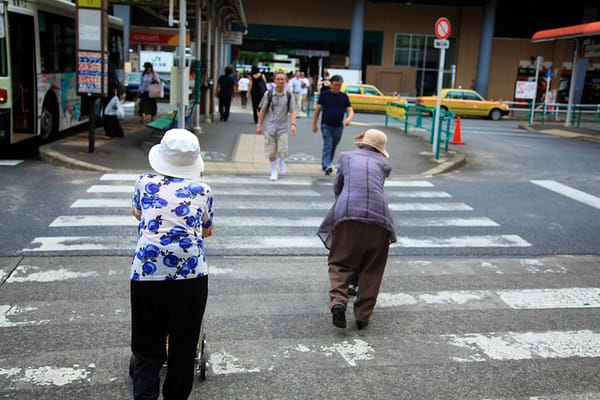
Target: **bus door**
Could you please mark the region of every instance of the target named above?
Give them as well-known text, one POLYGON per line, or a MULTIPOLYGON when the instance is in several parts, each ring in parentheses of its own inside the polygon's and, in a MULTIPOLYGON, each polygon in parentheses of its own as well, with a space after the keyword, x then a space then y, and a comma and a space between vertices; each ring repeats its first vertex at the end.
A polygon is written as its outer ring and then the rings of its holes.
POLYGON ((37 133, 36 119, 37 113, 37 98, 35 60, 35 43, 34 20, 33 16, 9 12, 9 37, 10 59, 10 73, 12 77, 12 102, 13 106, 12 123, 13 130, 16 142, 21 135, 23 139, 37 133))

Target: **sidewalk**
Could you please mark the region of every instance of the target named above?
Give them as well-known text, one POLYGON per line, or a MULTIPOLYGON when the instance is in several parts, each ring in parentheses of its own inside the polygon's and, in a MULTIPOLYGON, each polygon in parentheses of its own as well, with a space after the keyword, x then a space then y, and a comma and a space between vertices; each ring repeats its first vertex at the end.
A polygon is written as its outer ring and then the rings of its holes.
POLYGON ((600 143, 600 123, 582 123, 580 127, 565 127, 564 121, 550 121, 543 124, 538 122, 531 124, 525 122, 519 125, 519 128, 532 132, 538 132, 544 134, 559 136, 566 138, 583 140, 584 141, 592 141, 600 143))
MULTIPOLYGON (((129 116, 121 121, 126 137, 105 141, 103 127, 95 128, 95 149, 91 154, 88 150, 89 130, 39 147, 40 158, 47 162, 68 167, 105 172, 144 172, 150 169, 147 159, 148 150, 162 138, 161 132, 145 126, 129 112, 129 116)), ((270 165, 263 151, 263 137, 256 135, 251 108, 244 110, 234 105, 228 122, 200 123, 202 133, 198 134, 205 163, 205 174, 270 174, 270 165)), ((352 140, 355 135, 369 128, 381 128, 388 136, 388 149, 393 167, 392 176, 399 177, 432 176, 457 168, 466 161, 464 154, 449 148, 448 153, 442 152, 436 161, 426 134, 416 132, 406 135, 397 128, 383 126, 383 122, 370 124, 357 122, 346 128, 336 153, 357 148, 352 140)), ((297 119, 297 135, 289 138, 289 153, 286 163, 287 175, 323 175, 320 163, 322 146, 321 133, 312 133, 312 119, 305 116, 297 119)), ((160 108, 164 110, 168 105, 162 103, 160 108)))

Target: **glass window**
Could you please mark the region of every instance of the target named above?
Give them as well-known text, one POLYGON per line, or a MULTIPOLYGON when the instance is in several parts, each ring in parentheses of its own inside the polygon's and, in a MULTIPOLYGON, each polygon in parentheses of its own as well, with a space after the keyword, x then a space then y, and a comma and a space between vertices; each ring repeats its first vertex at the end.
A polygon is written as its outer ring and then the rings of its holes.
POLYGON ((39 29, 42 72, 47 73, 72 72, 76 70, 76 64, 75 49, 76 45, 75 38, 75 19, 64 17, 40 11, 39 14, 39 29))
POLYGON ((464 91, 463 96, 465 100, 476 101, 480 101, 483 99, 474 93, 470 92, 465 92, 464 91))
POLYGON ((364 89, 364 93, 365 95, 374 96, 381 96, 381 95, 376 89, 369 87, 365 87, 364 89))
MULTIPOLYGON (((434 48, 435 36, 431 35, 402 34, 397 33, 395 37, 394 65, 400 67, 415 67, 417 72, 416 91, 418 95, 429 95, 434 93, 437 79, 437 72, 439 68, 440 49, 434 48)), ((449 47, 446 51, 445 60, 446 70, 444 71, 443 86, 447 87, 452 81, 450 66, 456 64, 457 53, 456 49, 457 43, 455 38, 449 38, 449 47)))
POLYGON ((361 94, 360 87, 356 86, 348 86, 345 88, 345 92, 348 94, 361 94))

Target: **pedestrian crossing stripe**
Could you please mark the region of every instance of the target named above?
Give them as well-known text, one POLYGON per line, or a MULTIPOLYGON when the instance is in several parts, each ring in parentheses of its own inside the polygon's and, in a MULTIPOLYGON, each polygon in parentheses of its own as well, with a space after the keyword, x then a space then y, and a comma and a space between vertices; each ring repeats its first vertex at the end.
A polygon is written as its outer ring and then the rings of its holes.
MULTIPOLYGON (((219 251, 230 251, 254 249, 266 250, 285 249, 310 249, 323 250, 322 242, 318 237, 298 236, 263 236, 259 237, 237 236, 229 236, 225 238, 216 236, 209 239, 206 246, 214 252, 219 251)), ((397 242, 392 244, 391 248, 399 247, 406 248, 445 248, 449 247, 466 248, 497 247, 530 247, 530 243, 516 235, 477 235, 473 236, 466 235, 453 237, 397 237, 397 242)), ((135 238, 87 236, 51 236, 51 237, 35 237, 29 247, 22 250, 26 252, 65 251, 108 250, 126 250, 135 248, 135 238)))
POLYGON ((16 166, 24 162, 24 160, 0 160, 0 166, 16 166))
POLYGON ((552 180, 532 180, 531 182, 537 185, 582 203, 595 208, 600 209, 600 198, 597 197, 584 192, 562 184, 552 180))
MULTIPOLYGON (((258 216, 245 215, 243 218, 235 217, 222 216, 218 218, 218 227, 250 227, 254 226, 267 227, 312 227, 316 229, 322 221, 322 217, 280 217, 258 216)), ((132 216, 115 215, 73 215, 69 216, 60 216, 50 223, 49 227, 82 227, 105 226, 137 226, 139 222, 132 216)), ((463 218, 453 217, 439 217, 437 218, 402 218, 395 222, 396 227, 407 227, 411 226, 420 227, 441 227, 445 226, 450 227, 483 227, 500 226, 495 222, 489 218, 481 217, 463 218)))
MULTIPOLYGON (((251 202, 245 199, 221 199, 218 203, 218 210, 234 209, 239 210, 327 210, 331 208, 332 202, 302 201, 279 200, 275 202, 251 202)), ((463 203, 455 202, 404 202, 388 204, 391 211, 471 211, 473 208, 463 203)), ((90 198, 88 199, 78 199, 71 204, 70 208, 131 208, 132 202, 130 198, 90 198)))
MULTIPOLYGON (((294 186, 311 186, 315 185, 326 186, 331 186, 332 179, 315 180, 311 178, 294 177, 290 176, 286 177, 275 182, 266 181, 265 177, 251 176, 217 175, 203 177, 203 182, 212 185, 245 184, 261 185, 266 185, 270 188, 280 186, 285 186, 289 185, 294 186)), ((398 179, 386 179, 384 187, 434 187, 432 183, 426 180, 398 179)), ((101 181, 127 181, 134 182, 141 174, 123 174, 105 173, 100 178, 101 181)))
MULTIPOLYGON (((288 196, 290 193, 289 189, 283 188, 271 188, 266 192, 260 192, 255 189, 239 188, 219 188, 218 193, 219 197, 226 196, 258 196, 262 197, 269 196, 288 196)), ((440 191, 389 191, 385 193, 388 197, 417 198, 450 198, 452 196, 446 192, 440 191)), ((119 185, 92 185, 87 191, 87 193, 118 193, 133 194, 133 189, 131 186, 119 185)), ((321 197, 323 193, 313 190, 294 189, 293 193, 295 197, 321 197)))

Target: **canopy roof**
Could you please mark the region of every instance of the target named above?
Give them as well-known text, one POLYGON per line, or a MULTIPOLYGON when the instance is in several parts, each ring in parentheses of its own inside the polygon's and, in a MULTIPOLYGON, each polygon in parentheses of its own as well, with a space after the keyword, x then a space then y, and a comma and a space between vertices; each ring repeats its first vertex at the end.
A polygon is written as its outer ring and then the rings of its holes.
POLYGON ((595 22, 587 23, 571 26, 539 31, 534 34, 531 39, 532 42, 539 42, 563 39, 569 39, 593 36, 600 36, 600 20, 595 22))

